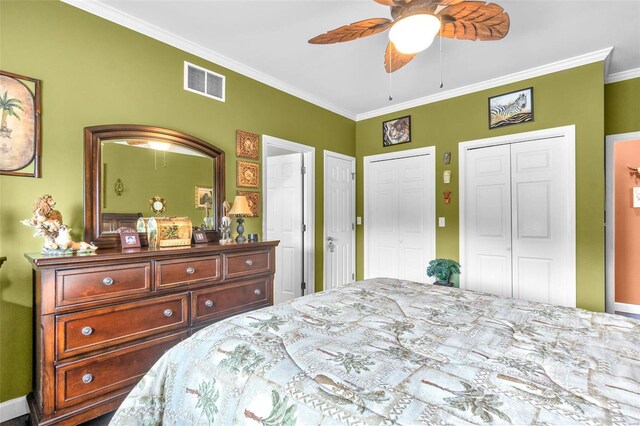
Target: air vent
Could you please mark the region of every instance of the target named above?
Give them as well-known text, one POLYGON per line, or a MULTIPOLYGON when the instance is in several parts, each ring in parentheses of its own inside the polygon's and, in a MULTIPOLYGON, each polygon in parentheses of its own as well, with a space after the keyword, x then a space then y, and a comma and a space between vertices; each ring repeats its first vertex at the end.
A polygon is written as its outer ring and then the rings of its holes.
POLYGON ((225 100, 225 78, 224 76, 187 62, 184 62, 184 89, 188 91, 196 93, 224 102, 225 100))

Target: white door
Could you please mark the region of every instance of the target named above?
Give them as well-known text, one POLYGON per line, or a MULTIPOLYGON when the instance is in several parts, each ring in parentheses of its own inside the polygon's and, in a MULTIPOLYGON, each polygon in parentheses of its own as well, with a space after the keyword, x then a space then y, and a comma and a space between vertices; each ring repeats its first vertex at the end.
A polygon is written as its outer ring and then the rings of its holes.
POLYGON ((464 179, 464 236, 465 288, 510 297, 565 306, 575 306, 575 285, 571 285, 575 268, 571 253, 571 227, 575 227, 570 205, 573 194, 568 176, 569 164, 569 148, 563 136, 471 149, 466 152, 464 179))
POLYGON ((303 214, 302 205, 302 177, 301 173, 302 161, 302 154, 296 153, 271 157, 267 157, 267 196, 269 201, 267 205, 267 232, 269 240, 280 240, 280 244, 276 248, 276 273, 274 279, 274 303, 280 303, 302 296, 301 284, 302 280, 303 241, 302 222, 303 214))
POLYGON ((324 163, 324 227, 325 231, 324 258, 324 290, 330 289, 355 280, 355 158, 331 152, 325 150, 324 163))
POLYGON ((465 228, 467 233, 466 244, 467 254, 462 272, 466 277, 467 288, 473 290, 509 297, 512 297, 511 220, 511 176, 510 167, 511 157, 509 144, 484 148, 469 150, 466 159, 467 168, 465 182, 466 205, 465 228))
POLYGON ((366 222, 366 278, 381 277, 390 277, 421 282, 427 282, 426 266, 435 256, 435 220, 434 193, 435 189, 433 155, 428 154, 397 158, 374 160, 368 162, 365 178, 366 182, 365 204, 367 205, 366 222))

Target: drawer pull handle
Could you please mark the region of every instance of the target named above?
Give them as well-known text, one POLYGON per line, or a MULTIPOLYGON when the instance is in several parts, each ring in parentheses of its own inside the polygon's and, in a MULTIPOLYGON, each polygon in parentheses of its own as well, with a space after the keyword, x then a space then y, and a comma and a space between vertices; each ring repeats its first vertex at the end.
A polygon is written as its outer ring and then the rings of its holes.
POLYGON ((167 317, 171 317, 173 315, 173 311, 171 309, 168 309, 164 310, 164 315, 167 317))
POLYGON ((192 275, 194 274, 196 270, 192 267, 188 267, 186 270, 186 273, 192 275))
POLYGON ((212 300, 206 300, 205 302, 205 306, 211 308, 209 307, 213 307, 214 303, 212 300))
POLYGON ((254 294, 259 296, 262 293, 260 289, 255 289, 254 292, 254 294))
POLYGON ((86 374, 82 376, 82 382, 86 384, 87 384, 93 381, 93 376, 90 374, 86 374))
POLYGON ((87 326, 82 328, 81 333, 86 336, 92 335, 93 331, 92 327, 87 326))
POLYGON ((109 277, 105 277, 102 281, 103 284, 107 286, 109 286, 113 284, 114 282, 113 278, 109 277))
POLYGON ((252 266, 253 265, 253 261, 251 259, 247 259, 249 260, 246 260, 245 264, 248 266, 252 266))

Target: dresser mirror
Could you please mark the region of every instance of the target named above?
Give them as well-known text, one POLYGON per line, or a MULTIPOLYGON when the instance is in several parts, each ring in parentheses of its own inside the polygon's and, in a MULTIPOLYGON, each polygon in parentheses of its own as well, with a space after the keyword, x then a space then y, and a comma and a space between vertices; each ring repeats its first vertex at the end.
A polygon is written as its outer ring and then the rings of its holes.
MULTIPOLYGON (((202 140, 180 132, 163 128, 139 125, 104 125, 85 128, 85 240, 94 242, 98 247, 118 247, 119 238, 116 230, 122 226, 136 228, 135 223, 138 217, 157 216, 160 209, 155 209, 151 200, 163 200, 162 216, 187 216, 195 227, 204 224, 212 230, 218 229, 222 215, 222 204, 224 200, 224 152, 202 140)), ((141 242, 146 242, 146 235, 141 235, 141 242)))

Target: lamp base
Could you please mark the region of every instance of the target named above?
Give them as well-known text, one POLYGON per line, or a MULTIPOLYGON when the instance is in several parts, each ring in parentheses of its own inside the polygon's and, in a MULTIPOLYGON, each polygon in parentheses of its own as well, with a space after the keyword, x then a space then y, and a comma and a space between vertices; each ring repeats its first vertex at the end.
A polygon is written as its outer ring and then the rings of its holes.
POLYGON ((245 238, 243 234, 244 232, 244 228, 243 224, 244 220, 242 217, 238 217, 237 220, 238 225, 237 227, 237 231, 238 235, 235 239, 236 243, 243 243, 247 241, 246 236, 245 238))

